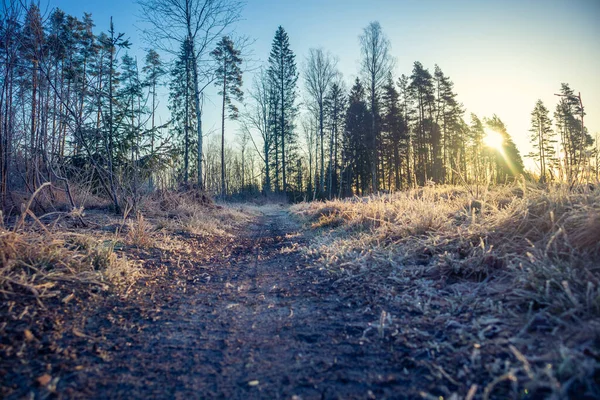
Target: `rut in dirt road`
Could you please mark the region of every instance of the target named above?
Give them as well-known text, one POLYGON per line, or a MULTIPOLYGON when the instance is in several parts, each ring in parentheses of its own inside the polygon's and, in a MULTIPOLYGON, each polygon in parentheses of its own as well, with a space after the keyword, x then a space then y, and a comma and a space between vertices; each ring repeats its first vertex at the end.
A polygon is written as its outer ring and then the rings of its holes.
POLYGON ((82 382, 86 395, 101 398, 129 397, 222 398, 338 398, 401 397, 402 367, 393 357, 399 352, 361 340, 362 334, 374 317, 361 312, 365 305, 351 295, 347 297, 334 289, 330 278, 300 255, 299 248, 305 244, 298 227, 284 210, 268 210, 244 235, 235 239, 230 256, 211 266, 202 268, 181 293, 174 295, 172 301, 162 308, 160 315, 140 332, 128 338, 126 348, 82 382))

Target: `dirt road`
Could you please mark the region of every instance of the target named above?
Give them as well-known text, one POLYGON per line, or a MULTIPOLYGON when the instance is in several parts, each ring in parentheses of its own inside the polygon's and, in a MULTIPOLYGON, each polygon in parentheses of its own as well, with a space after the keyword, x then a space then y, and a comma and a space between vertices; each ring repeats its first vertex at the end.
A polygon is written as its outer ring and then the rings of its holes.
MULTIPOLYGON (((31 395, 41 398, 48 396, 98 398, 266 398, 270 399, 287 398, 317 399, 324 398, 403 398, 412 395, 407 390, 407 371, 401 359, 402 349, 395 348, 386 339, 366 340, 362 335, 371 324, 379 324, 380 310, 372 310, 367 299, 359 292, 342 290, 327 273, 299 253, 306 240, 299 231, 299 227, 283 208, 265 208, 262 215, 244 229, 208 264, 191 259, 165 262, 178 284, 147 292, 145 301, 135 305, 127 305, 118 299, 107 300, 85 318, 86 335, 65 335, 60 343, 73 349, 74 359, 70 364, 59 360, 51 368, 51 376, 56 378, 54 393, 34 385, 25 379, 9 397, 14 398, 31 395)), ((41 362, 29 367, 27 374, 38 375, 44 366, 41 362)), ((4 376, 2 380, 22 379, 24 375, 16 370, 4 376)))

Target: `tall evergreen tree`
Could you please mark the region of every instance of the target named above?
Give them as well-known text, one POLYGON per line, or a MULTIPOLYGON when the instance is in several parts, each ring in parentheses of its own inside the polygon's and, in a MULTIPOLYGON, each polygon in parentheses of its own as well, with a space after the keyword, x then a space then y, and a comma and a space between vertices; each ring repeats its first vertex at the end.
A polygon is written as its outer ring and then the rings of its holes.
POLYGON ((339 193, 339 172, 341 156, 341 133, 344 127, 345 113, 347 101, 347 95, 343 85, 343 81, 339 78, 333 83, 324 100, 324 110, 326 125, 330 133, 329 142, 328 187, 328 196, 330 198, 339 193))
POLYGON ((211 63, 202 62, 211 50, 214 44, 229 26, 240 19, 244 2, 236 0, 138 0, 145 18, 152 28, 145 32, 147 37, 153 44, 166 51, 178 56, 179 50, 183 45, 187 48, 188 56, 191 66, 190 70, 193 83, 193 109, 195 113, 196 147, 196 178, 199 188, 204 188, 202 167, 203 145, 201 97, 203 92, 202 79, 204 74, 208 74, 212 67, 211 63))
POLYGON ((418 184, 424 185, 428 179, 432 179, 432 154, 438 149, 440 144, 439 129, 434 120, 435 100, 433 78, 427 69, 426 70, 420 62, 415 62, 408 89, 414 105, 415 109, 414 129, 415 133, 414 142, 415 172, 418 184))
POLYGON ((586 131, 583 124, 584 111, 581 102, 580 96, 576 96, 574 92, 567 83, 561 83, 560 100, 556 108, 554 115, 557 131, 560 137, 564 163, 563 168, 564 168, 567 181, 572 182, 578 178, 580 168, 585 161, 586 155, 586 149, 593 144, 593 139, 586 131))
POLYGON ((555 134, 552 128, 552 121, 549 117, 549 111, 544 105, 542 101, 538 99, 531 114, 531 131, 530 142, 536 151, 532 152, 528 155, 539 163, 540 177, 540 182, 546 183, 548 179, 547 173, 552 174, 552 166, 554 165, 555 151, 554 144, 557 142, 554 140, 555 134))
POLYGON ((26 188, 32 192, 36 190, 39 164, 38 139, 39 128, 38 123, 39 119, 38 114, 39 105, 38 103, 40 94, 39 87, 39 65, 43 56, 42 51, 45 39, 42 19, 39 7, 35 4, 31 3, 26 12, 21 39, 21 55, 29 64, 27 65, 28 73, 28 81, 31 86, 29 125, 29 144, 26 148, 25 177, 26 188))
POLYGON ((387 83, 384 85, 382 95, 382 127, 384 147, 389 150, 385 153, 388 157, 389 170, 388 174, 390 181, 393 175, 394 183, 394 189, 398 190, 402 188, 402 172, 401 174, 403 156, 406 151, 405 145, 406 125, 400 109, 399 95, 390 73, 387 83))
POLYGON ((117 54, 119 48, 128 48, 131 44, 124 38, 124 34, 115 32, 113 21, 111 16, 109 32, 103 44, 107 50, 109 59, 108 72, 108 88, 107 92, 108 100, 108 113, 105 118, 106 136, 105 144, 107 156, 107 170, 113 204, 115 213, 120 214, 121 210, 118 192, 118 186, 116 172, 116 152, 118 149, 115 144, 116 132, 116 122, 114 106, 114 100, 116 91, 117 77, 116 67, 117 65, 117 54))
POLYGON ((438 65, 436 65, 434 75, 436 101, 435 124, 440 127, 441 132, 441 151, 439 146, 434 152, 434 170, 438 181, 445 183, 448 176, 448 169, 450 169, 450 177, 451 182, 456 183, 456 173, 464 169, 465 158, 464 153, 465 139, 463 133, 463 126, 462 115, 464 112, 461 105, 456 100, 457 95, 454 93, 452 81, 444 74, 438 65))
POLYGON ((228 114, 230 119, 237 119, 240 114, 236 105, 232 103, 232 97, 240 102, 243 100, 241 63, 242 64, 241 51, 235 48, 233 41, 226 35, 218 43, 216 48, 211 54, 214 58, 217 64, 215 84, 219 89, 218 94, 222 96, 222 121, 221 144, 221 196, 225 196, 226 192, 225 177, 225 130, 226 106, 229 112, 228 114))
POLYGON ((121 59, 120 89, 117 94, 118 103, 120 107, 119 124, 123 133, 120 145, 124 151, 129 150, 136 152, 135 146, 135 141, 139 140, 140 130, 140 113, 139 100, 142 95, 142 86, 137 67, 137 61, 127 53, 121 59))
POLYGON ((169 107, 173 123, 171 129, 177 141, 177 146, 179 154, 183 156, 183 165, 179 165, 182 180, 184 185, 189 184, 189 172, 193 162, 196 146, 195 138, 192 137, 192 133, 195 128, 197 121, 194 117, 196 104, 193 100, 194 92, 194 85, 192 73, 191 51, 189 42, 184 42, 181 46, 180 52, 172 67, 171 74, 169 101, 169 107))
POLYGON ((287 161, 289 149, 295 140, 294 133, 294 119, 297 111, 295 105, 297 80, 298 78, 295 56, 289 45, 289 38, 283 27, 279 26, 275 34, 268 62, 269 63, 268 72, 274 92, 274 96, 273 100, 277 103, 279 129, 278 136, 281 154, 282 190, 287 193, 287 176, 288 168, 287 161), (286 145, 289 147, 286 153, 286 145))
POLYGON ((365 97, 365 91, 361 81, 357 78, 350 92, 348 109, 346 114, 346 118, 344 136, 343 175, 344 195, 350 195, 352 192, 352 187, 355 186, 355 193, 365 194, 372 182, 371 171, 372 160, 371 159, 372 153, 366 140, 372 126, 371 120, 372 114, 368 109, 365 97))
POLYGON ((159 54, 155 50, 151 49, 147 52, 145 59, 145 64, 141 71, 145 74, 144 81, 144 85, 149 89, 151 118, 150 121, 150 153, 154 155, 156 138, 156 113, 158 106, 158 88, 160 85, 162 79, 166 73, 163 63, 159 54))
POLYGON ((406 75, 402 74, 398 80, 397 84, 399 91, 399 96, 400 112, 404 119, 406 129, 403 146, 405 150, 404 159, 405 157, 406 179, 407 186, 410 187, 413 183, 413 174, 414 172, 411 166, 412 157, 413 149, 412 151, 413 139, 411 125, 411 121, 413 120, 414 110, 410 107, 411 99, 409 89, 409 79, 406 75))

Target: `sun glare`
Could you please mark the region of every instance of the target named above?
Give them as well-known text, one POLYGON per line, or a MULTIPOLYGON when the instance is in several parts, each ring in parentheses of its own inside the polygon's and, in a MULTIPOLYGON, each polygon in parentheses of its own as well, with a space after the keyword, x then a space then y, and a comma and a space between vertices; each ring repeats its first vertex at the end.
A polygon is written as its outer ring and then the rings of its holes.
POLYGON ((503 136, 499 133, 490 129, 486 129, 485 132, 486 134, 483 139, 484 144, 489 147, 492 148, 499 150, 502 150, 504 142, 504 140, 503 136))

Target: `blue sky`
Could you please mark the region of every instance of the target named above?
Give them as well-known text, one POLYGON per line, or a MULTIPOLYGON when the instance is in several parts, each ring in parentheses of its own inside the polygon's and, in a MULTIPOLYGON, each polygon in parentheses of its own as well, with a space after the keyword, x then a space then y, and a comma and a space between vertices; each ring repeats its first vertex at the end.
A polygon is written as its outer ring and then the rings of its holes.
MULTIPOLYGON (((248 0, 241 21, 235 26, 236 32, 256 39, 253 50, 256 57, 266 61, 276 27, 281 24, 288 33, 300 67, 310 47, 323 47, 339 58, 339 67, 349 86, 358 73, 360 52, 357 36, 370 21, 378 20, 391 42, 396 64, 395 75, 411 74, 413 61, 420 61, 433 72, 436 62, 454 82, 458 97, 468 111, 483 117, 496 113, 505 123, 522 153, 529 153, 528 134, 530 114, 537 99, 541 98, 552 112, 558 98, 554 94, 559 90, 561 82, 568 82, 576 92, 581 91, 587 114, 585 122, 592 135, 600 131, 600 0, 523 0, 519 1, 465 0, 460 1, 426 0, 417 1, 403 0, 248 0)), ((72 0, 53 0, 47 7, 59 7, 71 14, 81 16, 85 10, 92 13, 98 30, 105 30, 112 14, 117 31, 126 33, 133 42, 132 52, 144 57, 141 48, 145 47, 136 28, 140 26, 138 6, 131 0, 78 1, 72 0)), ((205 106, 205 126, 207 130, 216 129, 219 123, 218 101, 214 96, 205 106)), ((231 125, 229 137, 233 137, 235 126, 231 125)), ((251 79, 248 75, 244 80, 248 85, 251 79)), ((298 83, 303 86, 302 75, 298 83)))

